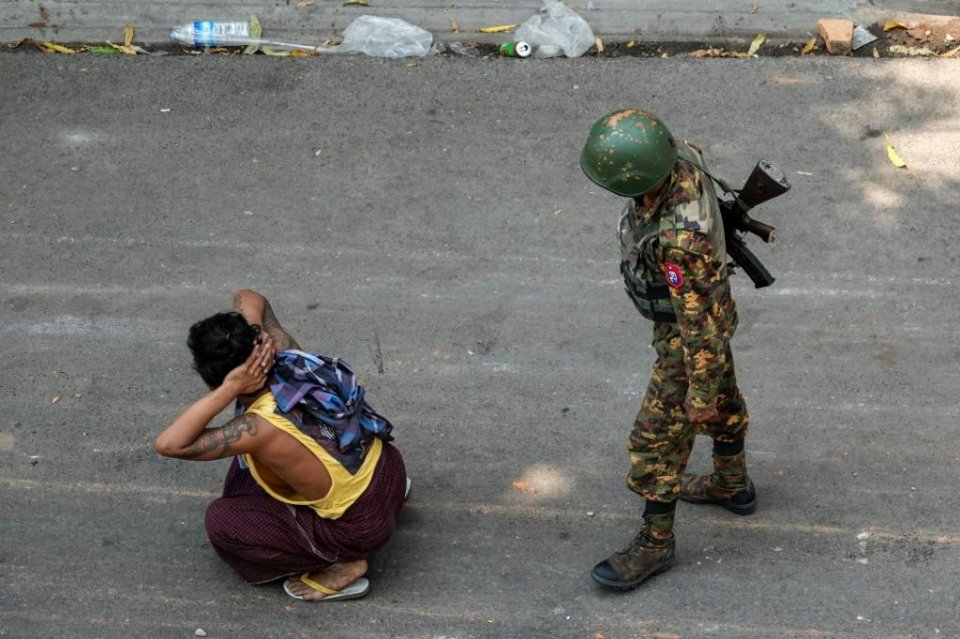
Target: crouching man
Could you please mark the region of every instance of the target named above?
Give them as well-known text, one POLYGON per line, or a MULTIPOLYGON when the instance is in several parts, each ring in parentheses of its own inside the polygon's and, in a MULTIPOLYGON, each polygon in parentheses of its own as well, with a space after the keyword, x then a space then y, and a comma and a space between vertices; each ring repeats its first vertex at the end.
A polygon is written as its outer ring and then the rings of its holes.
POLYGON ((390 443, 392 425, 365 401, 363 390, 348 366, 341 361, 301 351, 298 343, 281 327, 267 299, 252 290, 236 291, 232 312, 216 314, 191 326, 188 342, 196 370, 210 390, 208 394, 189 406, 156 438, 155 449, 163 456, 204 462, 233 456, 221 497, 208 506, 205 523, 209 539, 220 557, 250 584, 262 584, 286 577, 283 588, 292 598, 315 601, 332 601, 364 597, 371 586, 365 577, 368 556, 389 540, 409 488, 402 456, 390 443), (206 428, 212 419, 235 402, 237 416, 220 427, 206 428))

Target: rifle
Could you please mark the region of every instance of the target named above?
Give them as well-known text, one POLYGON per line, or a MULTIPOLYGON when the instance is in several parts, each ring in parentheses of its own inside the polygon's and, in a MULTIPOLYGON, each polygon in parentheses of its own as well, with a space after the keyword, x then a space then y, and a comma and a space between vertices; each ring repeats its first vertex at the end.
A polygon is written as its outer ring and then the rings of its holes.
POLYGON ((718 182, 725 191, 734 195, 734 200, 718 199, 724 227, 727 253, 733 260, 750 278, 758 289, 771 285, 776 280, 759 260, 747 247, 742 234, 749 232, 755 234, 768 244, 775 240, 774 227, 753 219, 747 214, 753 207, 785 193, 791 186, 782 172, 775 165, 760 159, 741 190, 735 191, 728 189, 724 183, 718 182))

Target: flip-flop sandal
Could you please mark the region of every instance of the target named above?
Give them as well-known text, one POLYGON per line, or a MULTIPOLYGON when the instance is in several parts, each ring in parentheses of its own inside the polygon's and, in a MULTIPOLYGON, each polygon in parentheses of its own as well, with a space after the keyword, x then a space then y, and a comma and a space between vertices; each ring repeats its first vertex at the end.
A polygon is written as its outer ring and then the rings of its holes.
POLYGON ((308 600, 292 591, 289 586, 292 577, 288 579, 283 583, 283 587, 286 594, 295 599, 303 601, 316 601, 320 602, 339 601, 362 598, 370 591, 370 583, 368 579, 362 577, 352 582, 340 590, 334 590, 314 580, 309 578, 309 573, 304 573, 296 579, 313 589, 325 595, 323 598, 315 600, 308 600))

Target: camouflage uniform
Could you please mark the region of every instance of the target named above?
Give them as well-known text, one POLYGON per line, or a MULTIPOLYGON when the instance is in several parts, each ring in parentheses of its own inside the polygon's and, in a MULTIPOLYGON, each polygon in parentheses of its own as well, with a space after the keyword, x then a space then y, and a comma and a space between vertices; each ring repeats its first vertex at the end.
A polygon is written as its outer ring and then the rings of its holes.
POLYGON ((696 167, 704 165, 698 147, 678 141, 678 158, 668 185, 648 210, 639 209, 635 200, 629 203, 620 222, 621 266, 628 294, 643 315, 654 322, 652 343, 658 354, 642 406, 636 417, 628 444, 631 466, 627 483, 629 488, 651 501, 670 502, 677 500, 684 471, 696 434, 710 435, 717 443, 743 441, 749 420, 743 397, 737 386, 730 343, 737 325, 737 315, 729 284, 723 226, 712 181, 696 167), (688 409, 708 409, 715 406, 719 414, 707 423, 693 424, 687 417, 688 409))

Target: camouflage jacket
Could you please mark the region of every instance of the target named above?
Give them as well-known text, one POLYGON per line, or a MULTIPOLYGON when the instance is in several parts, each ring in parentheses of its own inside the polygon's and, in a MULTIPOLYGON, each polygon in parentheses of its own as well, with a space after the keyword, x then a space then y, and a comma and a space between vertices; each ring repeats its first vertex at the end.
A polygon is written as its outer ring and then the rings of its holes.
POLYGON ((679 157, 668 186, 649 209, 639 208, 636 201, 629 202, 621 219, 619 233, 622 259, 621 266, 628 294, 644 316, 657 322, 676 322, 689 381, 687 408, 709 408, 715 405, 717 388, 725 360, 726 347, 736 328, 737 316, 729 285, 723 224, 712 180, 696 167, 704 164, 698 147, 682 142, 677 145, 679 157))

